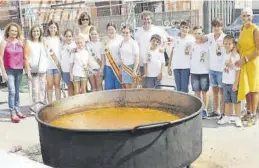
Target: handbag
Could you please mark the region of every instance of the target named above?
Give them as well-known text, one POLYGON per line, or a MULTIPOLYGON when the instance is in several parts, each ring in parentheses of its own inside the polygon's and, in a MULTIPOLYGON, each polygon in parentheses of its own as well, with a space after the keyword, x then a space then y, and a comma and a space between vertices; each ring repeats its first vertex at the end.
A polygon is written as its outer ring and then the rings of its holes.
POLYGON ((39 74, 39 70, 40 62, 42 55, 42 46, 41 44, 40 51, 40 56, 38 62, 36 66, 32 66, 30 67, 31 69, 31 73, 34 74, 39 74))

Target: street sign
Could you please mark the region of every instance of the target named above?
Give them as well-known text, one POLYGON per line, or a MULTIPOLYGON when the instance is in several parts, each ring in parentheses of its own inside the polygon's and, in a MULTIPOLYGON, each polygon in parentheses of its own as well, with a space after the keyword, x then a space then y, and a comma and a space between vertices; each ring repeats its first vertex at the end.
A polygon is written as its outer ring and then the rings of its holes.
POLYGON ((32 8, 27 8, 25 11, 25 16, 28 17, 32 17, 34 14, 34 12, 32 8))

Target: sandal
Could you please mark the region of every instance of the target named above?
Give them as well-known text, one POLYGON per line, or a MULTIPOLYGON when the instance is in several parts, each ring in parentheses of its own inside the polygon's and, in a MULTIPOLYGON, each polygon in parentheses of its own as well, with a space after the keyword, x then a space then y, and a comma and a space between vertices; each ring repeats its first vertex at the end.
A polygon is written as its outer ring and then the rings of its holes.
POLYGON ((25 117, 25 115, 20 112, 16 112, 16 114, 20 119, 24 119, 25 117))
POLYGON ((19 123, 20 121, 19 117, 16 115, 11 115, 11 122, 14 123, 19 123))

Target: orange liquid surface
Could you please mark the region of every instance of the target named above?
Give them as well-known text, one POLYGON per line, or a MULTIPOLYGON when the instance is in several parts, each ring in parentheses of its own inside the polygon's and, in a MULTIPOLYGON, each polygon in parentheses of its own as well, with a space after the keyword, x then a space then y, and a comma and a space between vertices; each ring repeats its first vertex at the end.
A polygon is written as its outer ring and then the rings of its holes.
POLYGON ((174 121, 180 119, 177 116, 167 112, 155 109, 143 108, 129 108, 121 107, 119 108, 105 108, 86 111, 64 115, 50 122, 50 125, 66 128, 75 129, 131 129, 139 125, 155 123, 159 122, 174 121))

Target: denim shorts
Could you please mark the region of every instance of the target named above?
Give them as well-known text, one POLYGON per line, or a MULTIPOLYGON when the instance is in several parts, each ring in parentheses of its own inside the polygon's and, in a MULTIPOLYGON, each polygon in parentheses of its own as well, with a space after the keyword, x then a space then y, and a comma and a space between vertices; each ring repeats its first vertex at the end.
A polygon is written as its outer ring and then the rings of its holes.
POLYGON ((68 85, 71 81, 70 80, 70 73, 69 72, 65 72, 61 71, 63 72, 61 73, 63 81, 68 85))
POLYGON ((54 75, 59 73, 59 70, 57 69, 48 69, 47 71, 47 75, 54 75))
MULTIPOLYGON (((132 77, 123 69, 122 70, 122 83, 125 84, 130 84, 134 83, 134 81, 132 77)), ((134 65, 126 65, 131 69, 133 69, 134 65)))
POLYGON ((192 88, 194 92, 197 91, 202 91, 207 92, 209 89, 209 74, 191 74, 191 82, 192 88))
POLYGON ((73 81, 78 82, 82 81, 86 81, 88 79, 85 77, 73 76, 73 81))
POLYGON ((222 72, 210 70, 209 74, 210 76, 210 86, 214 87, 217 86, 221 88, 222 86, 222 72))
POLYGON ((223 84, 222 87, 223 85, 223 90, 224 102, 227 103, 232 103, 236 104, 241 103, 237 101, 237 92, 232 91, 232 86, 234 85, 230 84, 223 84))
POLYGON ((155 86, 160 85, 161 85, 161 81, 157 80, 157 77, 147 77, 143 80, 145 80, 145 84, 146 88, 155 88, 155 86))

